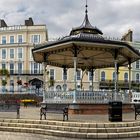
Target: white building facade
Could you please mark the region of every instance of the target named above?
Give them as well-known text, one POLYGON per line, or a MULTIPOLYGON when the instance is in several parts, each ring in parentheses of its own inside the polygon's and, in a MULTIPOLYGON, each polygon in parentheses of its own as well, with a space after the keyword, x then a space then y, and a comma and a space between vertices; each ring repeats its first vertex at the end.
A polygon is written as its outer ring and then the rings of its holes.
MULTIPOLYGON (((7 26, 7 24, 3 21, 5 20, 1 20, 0 35, 0 69, 6 69, 10 72, 10 77, 6 77, 5 75, 1 75, 0 79, 2 80, 6 80, 7 84, 6 85, 6 91, 10 92, 10 91, 14 92, 23 91, 27 91, 27 88, 31 87, 35 87, 35 84, 32 85, 32 80, 36 78, 42 80, 43 71, 42 70, 42 64, 35 63, 33 60, 32 55, 32 49, 34 45, 42 43, 47 41, 48 39, 46 25, 42 24, 43 25, 34 25, 32 18, 29 18, 29 20, 25 20, 25 25, 7 26)), ((0 90, 2 90, 2 86, 1 84, 1 88, 0 90)))

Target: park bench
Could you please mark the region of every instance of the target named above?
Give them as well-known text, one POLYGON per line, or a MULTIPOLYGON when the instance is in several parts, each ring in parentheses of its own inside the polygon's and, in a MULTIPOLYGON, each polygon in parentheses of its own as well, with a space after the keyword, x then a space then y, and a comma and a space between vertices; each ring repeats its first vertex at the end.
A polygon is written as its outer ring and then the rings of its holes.
POLYGON ((0 112, 16 112, 17 114, 17 119, 21 118, 20 117, 20 103, 19 103, 16 101, 0 101, 0 112))
POLYGON ((68 104, 55 103, 51 103, 50 105, 50 103, 46 103, 45 105, 44 103, 42 108, 41 106, 40 113, 40 120, 42 120, 42 116, 44 116, 45 121, 46 119, 46 114, 48 113, 52 113, 63 114, 63 120, 64 122, 66 118, 68 121, 68 104))
POLYGON ((137 119, 137 115, 140 115, 140 104, 134 104, 135 114, 135 121, 137 119))

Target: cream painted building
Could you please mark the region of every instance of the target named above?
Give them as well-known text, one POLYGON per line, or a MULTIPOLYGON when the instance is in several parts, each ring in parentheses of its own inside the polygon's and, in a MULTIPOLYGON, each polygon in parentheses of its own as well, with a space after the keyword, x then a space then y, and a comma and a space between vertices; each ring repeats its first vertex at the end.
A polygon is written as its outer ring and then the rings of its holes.
MULTIPOLYGON (((114 68, 107 68, 105 69, 100 69, 99 75, 100 79, 99 78, 100 84, 99 88, 107 88, 109 85, 110 87, 108 88, 112 88, 111 87, 111 82, 112 84, 115 78, 114 68)), ((132 90, 136 90, 140 91, 140 60, 137 61, 131 64, 131 78, 132 90)), ((120 85, 120 88, 124 89, 128 89, 129 74, 129 70, 127 65, 126 67, 120 67, 119 70, 118 81, 120 85)), ((138 51, 140 51, 140 42, 127 42, 131 45, 138 51)), ((113 83, 112 86, 113 88, 113 83)))
MULTIPOLYGON (((132 64, 132 83, 135 87, 136 90, 140 91, 140 60, 136 61, 136 62, 132 64)), ((136 49, 140 52, 140 42, 130 42, 135 48, 136 49)))
MULTIPOLYGON (((36 88, 35 82, 34 79, 38 79, 42 80, 43 71, 42 70, 42 64, 35 63, 33 60, 32 55, 32 51, 31 51, 34 46, 34 45, 46 42, 48 39, 47 33, 47 29, 45 24, 39 25, 35 25, 31 17, 27 20, 25 20, 25 24, 24 25, 20 25, 8 26, 7 25, 4 20, 0 20, 0 69, 6 69, 10 72, 10 77, 6 78, 6 76, 2 75, 1 76, 1 81, 6 80, 7 82, 6 87, 6 91, 27 91, 27 86, 28 88, 30 83, 30 88, 36 88), (19 80, 21 82, 23 82, 18 84, 19 80)), ((0 90, 3 90, 3 87, 1 86, 0 90)), ((39 83, 38 86, 40 86, 39 83)))

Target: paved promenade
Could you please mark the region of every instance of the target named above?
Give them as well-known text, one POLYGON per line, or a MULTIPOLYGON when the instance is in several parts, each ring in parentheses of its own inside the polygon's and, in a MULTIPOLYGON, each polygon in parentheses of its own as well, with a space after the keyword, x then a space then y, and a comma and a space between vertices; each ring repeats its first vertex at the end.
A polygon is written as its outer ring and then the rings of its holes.
MULTIPOLYGON (((0 132, 0 140, 57 140, 61 138, 55 137, 40 135, 33 134, 27 133, 23 133, 5 132, 0 132)), ((69 117, 69 121, 73 121, 94 122, 109 122, 108 119, 108 114, 104 115, 70 115, 69 117)), ((39 109, 41 108, 35 107, 26 107, 28 108, 21 107, 20 116, 21 119, 29 119, 38 120, 39 118, 39 109)), ((10 113, 0 112, 0 118, 16 119, 16 113, 12 112, 10 113)), ((123 122, 128 121, 134 121, 134 112, 130 113, 124 113, 123 116, 123 122)), ((48 120, 62 120, 62 115, 60 114, 49 114, 47 117, 48 120)), ((62 138, 60 139, 63 140, 77 140, 79 139, 66 138, 62 138)), ((131 138, 130 140, 140 140, 140 138, 131 138)), ((140 120, 140 116, 139 115, 138 120, 140 120)), ((129 139, 124 139, 122 140, 128 140, 129 139)))
MULTIPOLYGON (((69 121, 81 121, 86 122, 84 121, 89 122, 109 122, 108 119, 108 114, 103 114, 105 115, 69 115, 69 121)), ((39 116, 40 110, 40 108, 38 107, 30 107, 24 108, 26 107, 21 107, 20 112, 20 118, 23 119, 33 119, 37 120, 40 119, 40 114, 39 116)), ((15 119, 16 117, 16 113, 14 112, 0 112, 0 118, 8 118, 15 119)), ((123 121, 135 121, 135 119, 134 112, 130 113, 123 113, 123 121)), ((47 117, 48 120, 62 120, 62 114, 53 114, 49 113, 47 117)), ((140 116, 138 116, 138 120, 140 120, 140 116)))

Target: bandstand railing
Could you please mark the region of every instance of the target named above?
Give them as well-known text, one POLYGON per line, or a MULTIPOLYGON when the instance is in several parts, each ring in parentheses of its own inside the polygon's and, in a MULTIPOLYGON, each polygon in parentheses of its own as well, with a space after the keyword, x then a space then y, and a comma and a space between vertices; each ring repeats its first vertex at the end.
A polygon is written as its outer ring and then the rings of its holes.
MULTIPOLYGON (((107 103, 113 99, 114 91, 104 91, 100 90, 102 91, 77 91, 76 94, 76 102, 79 103, 98 103, 102 104, 107 103)), ((73 103, 73 97, 74 92, 72 91, 45 91, 45 102, 52 103, 73 103)), ((117 100, 122 101, 124 103, 130 103, 130 97, 128 93, 122 92, 118 92, 117 96, 117 100)))

